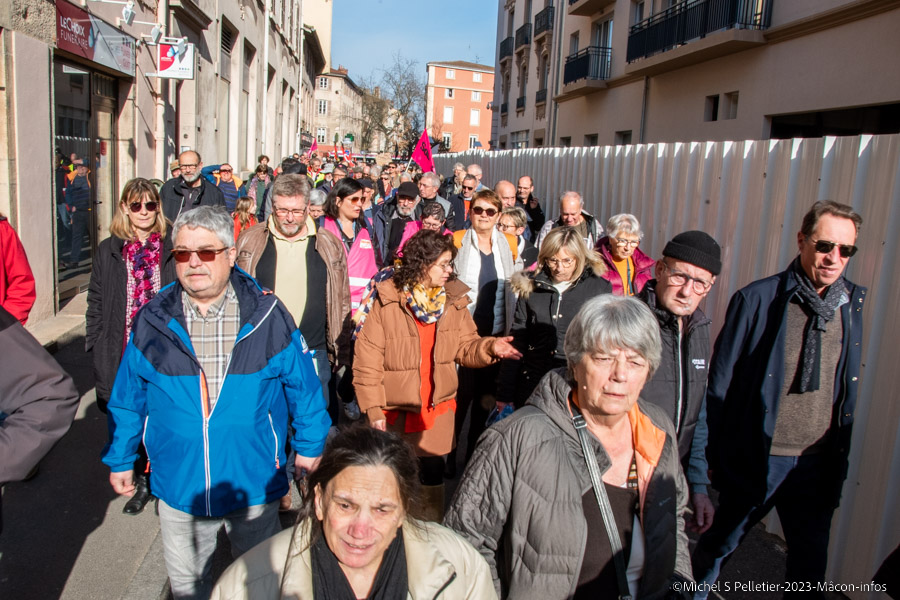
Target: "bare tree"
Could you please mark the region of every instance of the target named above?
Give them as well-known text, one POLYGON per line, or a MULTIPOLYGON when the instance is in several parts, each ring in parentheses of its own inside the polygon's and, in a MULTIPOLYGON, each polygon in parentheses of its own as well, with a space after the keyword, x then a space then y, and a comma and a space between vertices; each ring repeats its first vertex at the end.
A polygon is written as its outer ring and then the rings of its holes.
POLYGON ((392 132, 393 126, 391 117, 391 102, 382 96, 380 86, 376 85, 372 78, 364 78, 359 86, 363 89, 361 117, 358 128, 360 132, 360 147, 377 152, 385 151, 392 132))
POLYGON ((399 117, 396 121, 395 130, 391 132, 401 144, 401 151, 411 152, 420 135, 424 125, 425 74, 418 61, 402 57, 399 52, 394 54, 392 64, 382 70, 381 88, 385 98, 391 102, 399 117))

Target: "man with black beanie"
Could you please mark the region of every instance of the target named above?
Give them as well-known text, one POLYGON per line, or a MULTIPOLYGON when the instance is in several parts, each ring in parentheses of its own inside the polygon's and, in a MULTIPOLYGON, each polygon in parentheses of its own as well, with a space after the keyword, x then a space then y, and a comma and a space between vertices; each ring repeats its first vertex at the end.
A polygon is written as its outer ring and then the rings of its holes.
POLYGON ((707 459, 705 454, 708 436, 705 403, 706 385, 710 352, 709 318, 698 308, 701 301, 706 297, 722 267, 720 246, 712 237, 701 231, 688 231, 677 235, 663 248, 663 257, 655 265, 655 279, 646 284, 638 296, 654 312, 659 324, 662 343, 662 357, 659 367, 643 389, 642 398, 663 408, 672 419, 676 430, 680 457, 690 488, 690 503, 694 516, 686 521, 687 527, 701 533, 711 526, 714 510, 708 495, 707 459))

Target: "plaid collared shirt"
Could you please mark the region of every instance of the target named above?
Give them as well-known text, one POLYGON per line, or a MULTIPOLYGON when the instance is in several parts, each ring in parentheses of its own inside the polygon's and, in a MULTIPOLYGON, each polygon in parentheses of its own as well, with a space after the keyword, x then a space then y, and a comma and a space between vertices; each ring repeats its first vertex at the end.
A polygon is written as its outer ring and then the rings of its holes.
POLYGON ((207 416, 212 412, 224 379, 228 360, 235 343, 240 326, 239 302, 230 282, 222 299, 210 306, 205 317, 200 312, 185 291, 182 297, 184 314, 188 331, 198 360, 206 378, 209 404, 207 416))

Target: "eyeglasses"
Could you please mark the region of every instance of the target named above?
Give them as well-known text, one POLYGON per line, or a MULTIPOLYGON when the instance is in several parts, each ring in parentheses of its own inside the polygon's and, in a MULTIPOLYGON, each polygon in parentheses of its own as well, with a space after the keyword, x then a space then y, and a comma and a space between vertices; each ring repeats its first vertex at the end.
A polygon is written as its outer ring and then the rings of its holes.
POLYGON ((220 174, 222 174, 226 173, 231 174, 233 171, 229 169, 220 169, 220 174))
POLYGON ((503 231, 511 230, 515 230, 517 228, 515 224, 505 224, 501 222, 497 224, 497 226, 498 230, 503 231))
POLYGON ((549 258, 544 260, 545 264, 552 268, 557 268, 555 267, 561 266, 565 268, 571 267, 575 263, 575 259, 573 258, 555 259, 557 258, 549 258))
POLYGON ((680 271, 671 268, 663 261, 661 264, 668 274, 668 282, 674 286, 680 287, 686 285, 689 281, 694 292, 698 294, 704 294, 708 292, 713 284, 710 282, 702 279, 694 278, 680 271))
POLYGON ((476 206, 471 208, 471 212, 480 217, 483 213, 489 217, 493 217, 497 215, 498 211, 494 208, 485 208, 480 206, 476 206))
POLYGON ((295 209, 277 208, 273 209, 276 215, 281 218, 287 217, 289 215, 296 217, 301 217, 308 211, 308 207, 300 209, 295 209))
POLYGON ((842 258, 849 258, 855 255, 858 249, 855 245, 844 245, 829 241, 819 240, 814 240, 807 236, 806 239, 814 244, 815 252, 823 254, 830 254, 837 245, 839 248, 839 253, 842 258))
POLYGON ((451 262, 448 262, 444 263, 437 263, 433 265, 433 266, 442 270, 443 271, 452 271, 453 269, 453 263, 451 262))
POLYGON ((613 237, 616 243, 616 246, 627 247, 637 247, 641 240, 629 240, 621 238, 617 238, 613 237))
POLYGON ((130 203, 129 208, 132 213, 138 213, 141 211, 141 207, 144 206, 148 212, 157 212, 159 204, 155 201, 143 202, 145 203, 138 202, 130 203))
POLYGON ((190 164, 180 163, 180 168, 183 170, 187 169, 188 170, 193 170, 197 168, 199 164, 190 164))
POLYGON ((466 190, 471 191, 475 189, 476 188, 472 186, 468 186, 462 185, 464 186, 461 186, 463 190, 466 190))
POLYGON ((195 253, 202 262, 211 262, 215 260, 217 255, 229 249, 227 246, 219 249, 204 249, 198 250, 176 249, 171 251, 177 263, 184 263, 190 261, 191 255, 195 253))
POLYGON ((351 203, 354 204, 359 204, 361 203, 363 199, 358 197, 349 197, 342 199, 342 201, 346 201, 351 203))
POLYGON ((397 203, 400 204, 414 204, 416 200, 416 198, 404 197, 397 196, 397 203))

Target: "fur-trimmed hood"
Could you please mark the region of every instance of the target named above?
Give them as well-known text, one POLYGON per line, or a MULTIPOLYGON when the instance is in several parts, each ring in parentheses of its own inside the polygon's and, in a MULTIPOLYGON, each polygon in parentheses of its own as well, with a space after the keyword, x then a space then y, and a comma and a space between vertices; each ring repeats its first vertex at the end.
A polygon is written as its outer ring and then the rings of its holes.
MULTIPOLYGON (((534 270, 524 269, 513 274, 510 278, 510 285, 512 290, 518 297, 527 299, 534 290, 536 285, 540 283, 550 286, 552 285, 549 278, 543 270, 534 270)), ((589 257, 584 269, 576 281, 580 282, 585 278, 592 275, 602 279, 609 269, 599 257, 595 259, 589 257)))

